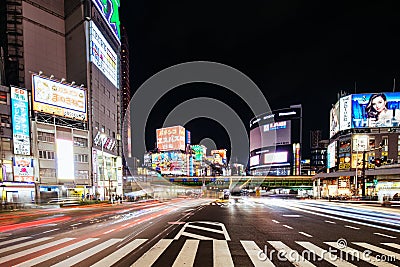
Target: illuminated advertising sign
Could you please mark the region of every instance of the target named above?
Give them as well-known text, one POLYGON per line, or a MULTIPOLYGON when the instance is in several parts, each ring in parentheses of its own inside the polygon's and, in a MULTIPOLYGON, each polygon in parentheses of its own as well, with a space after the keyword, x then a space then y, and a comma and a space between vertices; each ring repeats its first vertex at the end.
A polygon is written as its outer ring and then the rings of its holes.
POLYGON ((184 153, 176 152, 162 152, 164 153, 160 153, 152 154, 152 168, 156 170, 161 172, 161 174, 166 174, 185 175, 187 174, 187 170, 186 163, 187 157, 184 153))
POLYGON ((29 119, 28 94, 26 90, 14 87, 11 87, 11 98, 12 118, 13 140, 14 154, 19 155, 30 155, 30 140, 29 119))
POLYGON ((226 150, 225 149, 221 149, 219 150, 211 150, 211 154, 213 157, 213 162, 216 163, 222 164, 226 164, 227 162, 226 150))
POLYGON ((336 160, 336 141, 328 145, 327 152, 327 169, 335 167, 336 163, 335 158, 336 160))
POLYGON ((157 142, 157 147, 160 151, 179 150, 185 150, 185 128, 181 126, 175 126, 171 127, 163 128, 156 130, 157 142))
POLYGON ((197 161, 201 161, 203 157, 205 154, 205 147, 201 145, 192 145, 191 147, 195 155, 195 160, 197 161))
POLYGON ((288 152, 286 151, 284 151, 282 152, 268 153, 264 154, 264 164, 279 163, 283 163, 288 162, 288 152))
POLYGON ((353 138, 353 143, 352 141, 353 147, 353 151, 359 151, 357 152, 364 151, 368 151, 369 149, 369 139, 368 135, 354 135, 353 138))
POLYGON ((56 139, 57 159, 57 175, 58 179, 73 180, 74 180, 74 164, 73 145, 73 141, 71 140, 56 139))
POLYGON ((119 88, 118 75, 118 60, 117 55, 111 47, 93 21, 90 21, 90 61, 94 63, 99 69, 113 84, 117 88, 119 88))
POLYGON ((281 121, 279 122, 268 123, 258 127, 254 129, 250 130, 250 151, 260 148, 279 145, 286 145, 291 143, 291 121, 281 121))
POLYGON ((250 159, 250 166, 254 166, 259 165, 259 155, 254 155, 256 156, 252 156, 250 159))
POLYGON ((351 127, 352 110, 351 109, 351 95, 343 97, 339 100, 340 110, 340 115, 339 117, 340 123, 339 127, 341 131, 344 130, 350 129, 351 127))
POLYGON ((120 28, 119 10, 120 4, 120 0, 93 0, 93 2, 100 12, 110 28, 117 39, 118 41, 121 39, 120 28))
POLYGON ((330 138, 336 134, 339 130, 339 111, 340 113, 339 104, 340 103, 339 100, 331 110, 330 113, 330 138))
POLYGON ((40 112, 68 118, 86 121, 87 119, 86 91, 83 89, 71 86, 47 79, 39 76, 34 75, 32 76, 33 90, 33 110, 40 112))
POLYGON ((356 94, 352 95, 352 128, 381 127, 398 127, 400 120, 400 92, 392 92, 390 93, 356 94))
POLYGON ((13 159, 14 180, 14 181, 23 182, 34 182, 34 173, 33 158, 31 157, 27 157, 16 155, 15 155, 13 159))

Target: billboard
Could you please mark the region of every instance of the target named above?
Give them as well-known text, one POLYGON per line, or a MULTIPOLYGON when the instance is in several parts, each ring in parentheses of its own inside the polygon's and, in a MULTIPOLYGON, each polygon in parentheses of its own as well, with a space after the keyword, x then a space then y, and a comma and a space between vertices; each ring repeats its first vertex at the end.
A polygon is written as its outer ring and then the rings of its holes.
POLYGON ((259 155, 255 155, 255 156, 250 157, 250 166, 255 166, 259 165, 259 160, 260 156, 259 155))
POLYGON ((340 110, 339 114, 341 115, 339 117, 340 125, 339 124, 340 131, 350 129, 351 127, 352 110, 351 107, 351 95, 349 95, 347 96, 343 97, 339 100, 340 110))
POLYGON ((116 88, 119 88, 118 71, 118 59, 117 55, 109 44, 104 37, 101 32, 94 23, 93 21, 90 21, 90 62, 97 66, 102 73, 109 79, 116 88))
POLYGON ((221 149, 217 150, 211 150, 211 156, 213 156, 213 163, 217 163, 222 165, 227 164, 227 157, 226 153, 227 153, 226 149, 221 149))
POLYGON ((262 163, 266 164, 279 163, 284 163, 288 162, 288 153, 287 151, 283 151, 281 152, 270 153, 266 153, 262 156, 264 156, 264 162, 262 163))
POLYGON ((274 146, 279 145, 286 145, 291 143, 291 121, 289 120, 287 121, 283 121, 268 123, 260 126, 254 129, 250 130, 250 151, 264 147, 274 146))
POLYGON ((27 90, 15 87, 11 87, 11 102, 12 120, 13 138, 14 154, 19 155, 30 155, 30 140, 29 119, 28 96, 27 90))
POLYGON ((34 173, 33 158, 31 157, 27 157, 23 156, 15 155, 13 159, 13 161, 14 181, 25 182, 34 182, 34 173))
POLYGON ((156 130, 157 147, 160 151, 181 150, 185 150, 185 134, 186 132, 184 127, 180 126, 172 126, 174 127, 161 128, 156 130))
POLYGON ((390 92, 388 93, 378 93, 356 94, 352 95, 352 119, 351 124, 352 128, 397 127, 399 126, 400 118, 400 92, 390 92))
POLYGON ((73 140, 56 139, 57 159, 57 178, 60 179, 74 180, 74 163, 73 144, 73 140))
POLYGON ((336 163, 336 141, 328 145, 327 152, 327 169, 335 167, 336 163))
POLYGON ((339 130, 339 121, 340 113, 339 115, 340 110, 339 105, 340 102, 338 101, 332 108, 330 112, 330 138, 336 134, 339 130))
POLYGON ((120 0, 93 0, 93 2, 100 12, 107 23, 109 27, 118 41, 120 41, 121 37, 120 28, 119 9, 120 5, 120 0))
POLYGON ((71 86, 45 78, 35 75, 32 76, 33 90, 33 110, 63 117, 68 118, 86 121, 87 119, 87 110, 86 91, 81 88, 71 86))
POLYGON ((168 151, 170 152, 156 153, 151 155, 152 167, 154 170, 159 171, 163 174, 182 175, 186 175, 187 173, 186 163, 187 157, 186 159, 186 154, 180 152, 176 152, 168 151))

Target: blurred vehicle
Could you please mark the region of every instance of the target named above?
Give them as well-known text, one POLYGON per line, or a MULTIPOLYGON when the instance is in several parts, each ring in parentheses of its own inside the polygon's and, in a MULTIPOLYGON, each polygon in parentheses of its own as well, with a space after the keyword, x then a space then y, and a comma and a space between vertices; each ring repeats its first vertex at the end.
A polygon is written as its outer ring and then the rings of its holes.
POLYGON ((46 203, 50 205, 52 204, 56 205, 60 205, 60 207, 67 206, 79 205, 80 203, 80 199, 75 197, 67 197, 63 198, 55 198, 51 199, 46 203))

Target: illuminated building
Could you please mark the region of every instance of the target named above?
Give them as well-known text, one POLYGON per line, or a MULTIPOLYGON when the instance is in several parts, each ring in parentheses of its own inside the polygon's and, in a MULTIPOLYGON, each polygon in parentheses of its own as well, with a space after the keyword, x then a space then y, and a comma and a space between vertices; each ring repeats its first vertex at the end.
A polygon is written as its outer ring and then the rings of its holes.
POLYGON ((342 95, 330 111, 330 138, 327 150, 327 170, 314 176, 314 193, 316 197, 357 196, 365 196, 382 200, 384 195, 390 198, 400 191, 400 181, 399 177, 400 169, 400 137, 399 133, 400 107, 400 93, 395 92, 373 94, 369 93, 342 95), (375 166, 375 159, 381 160, 381 166, 375 166), (380 105, 374 102, 380 100, 380 105))

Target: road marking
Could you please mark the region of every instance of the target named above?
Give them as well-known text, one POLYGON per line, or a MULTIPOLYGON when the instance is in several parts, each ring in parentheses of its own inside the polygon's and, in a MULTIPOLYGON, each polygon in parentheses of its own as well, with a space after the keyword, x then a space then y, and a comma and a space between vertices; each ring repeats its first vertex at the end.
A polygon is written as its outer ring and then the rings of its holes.
POLYGON ((72 257, 58 263, 54 265, 51 266, 54 267, 58 267, 71 266, 76 264, 84 260, 89 258, 93 255, 115 244, 116 243, 121 241, 123 239, 110 239, 96 246, 82 252, 72 257))
POLYGON ((57 229, 54 229, 42 232, 42 234, 51 232, 59 230, 59 228, 55 228, 57 229))
POLYGON ((174 222, 168 222, 168 224, 179 225, 184 224, 187 222, 180 221, 176 221, 174 222))
POLYGON ((307 237, 313 237, 313 236, 304 232, 298 232, 301 234, 307 237))
POLYGON ((379 253, 382 255, 389 256, 393 256, 397 259, 400 259, 400 254, 398 253, 393 252, 376 246, 368 244, 369 243, 359 242, 352 242, 352 243, 370 250, 374 250, 374 251, 379 253))
POLYGON ((214 240, 214 238, 212 238, 205 236, 195 234, 186 232, 184 232, 180 235, 186 236, 188 237, 197 239, 202 240, 214 240))
POLYGON ((222 266, 227 267, 234 266, 229 249, 228 245, 226 240, 213 240, 213 266, 218 267, 222 266))
MULTIPOLYGON (((187 227, 191 228, 195 228, 200 230, 223 234, 225 238, 225 240, 231 240, 224 224, 223 223, 207 221, 196 221, 192 222, 188 222, 184 225, 176 236, 175 236, 174 240, 178 240, 182 234, 183 236, 184 232, 186 236, 189 236, 185 231, 187 227), (217 230, 213 228, 209 228, 195 225, 196 224, 203 224, 217 226, 221 227, 222 230, 217 230)), ((192 237, 197 236, 203 237, 205 236, 197 235, 192 235, 192 237)), ((214 239, 212 238, 207 238, 207 240, 214 239)), ((204 238, 200 239, 203 240, 204 238)))
POLYGON ((31 238, 32 237, 21 237, 19 238, 6 241, 0 242, 0 247, 1 245, 5 245, 7 244, 16 242, 24 240, 31 238))
POLYGON ((347 247, 343 248, 336 242, 323 242, 326 244, 349 254, 356 259, 360 260, 360 259, 369 263, 376 266, 397 266, 386 262, 384 262, 380 261, 376 258, 371 255, 366 255, 361 251, 356 250, 350 247, 347 247))
POLYGON ((111 266, 124 257, 129 254, 138 247, 146 241, 148 240, 146 239, 136 239, 131 242, 101 260, 102 261, 97 262, 93 265, 91 267, 111 266))
POLYGON ((25 250, 12 254, 5 256, 0 258, 0 264, 11 260, 19 258, 38 251, 43 250, 50 247, 73 240, 75 238, 66 238, 58 240, 48 243, 46 243, 37 247, 35 247, 25 250))
POLYGON ((43 262, 63 254, 72 250, 78 248, 94 241, 98 240, 98 238, 90 238, 86 239, 62 248, 43 255, 33 259, 24 262, 17 265, 14 266, 16 267, 27 267, 35 265, 43 262))
POLYGON ((282 251, 287 252, 283 255, 288 259, 288 261, 292 263, 296 266, 299 267, 301 266, 314 267, 315 265, 308 261, 300 255, 298 253, 296 250, 292 250, 290 247, 286 246, 283 242, 279 241, 268 241, 268 243, 272 245, 277 251, 282 251))
POLYGON ((158 258, 171 243, 174 240, 170 239, 162 239, 157 243, 141 257, 135 262, 130 266, 132 267, 151 266, 158 258))
POLYGON ((347 225, 343 226, 351 229, 359 230, 361 228, 347 225))
POLYGON ((269 256, 262 253, 260 256, 260 252, 261 250, 254 241, 242 241, 242 240, 240 241, 244 249, 250 258, 252 262, 255 267, 273 267, 275 266, 268 257, 269 256), (259 257, 262 256, 262 261, 259 257))
POLYGON ((280 222, 276 220, 272 220, 272 222, 279 224, 280 222))
POLYGON ((285 227, 289 229, 293 229, 293 227, 286 225, 282 225, 285 227))
POLYGON ((393 238, 391 239, 396 239, 397 237, 392 236, 379 233, 374 233, 375 235, 379 235, 384 237, 393 238))
POLYGON ((298 218, 299 217, 303 217, 300 215, 296 215, 298 214, 292 215, 293 214, 290 214, 286 215, 281 215, 284 217, 294 217, 298 218))
POLYGON ((83 223, 77 223, 70 225, 71 227, 76 226, 81 224, 83 223))
POLYGON ((315 254, 320 257, 323 256, 323 259, 336 266, 347 267, 354 267, 356 266, 352 264, 329 252, 309 242, 304 242, 296 241, 296 243, 300 245, 309 251, 311 251, 315 254))
POLYGON ((36 239, 28 242, 11 246, 0 249, 0 253, 2 253, 13 250, 14 249, 20 248, 31 245, 37 243, 45 241, 50 239, 53 237, 44 237, 42 238, 36 239))
POLYGON ((112 232, 116 230, 117 229, 112 229, 110 230, 105 232, 102 234, 107 234, 112 232))
POLYGON ((199 243, 199 240, 186 240, 185 243, 176 259, 172 267, 187 266, 193 266, 199 243))
POLYGON ((333 224, 336 224, 336 222, 325 220, 325 222, 333 224))

